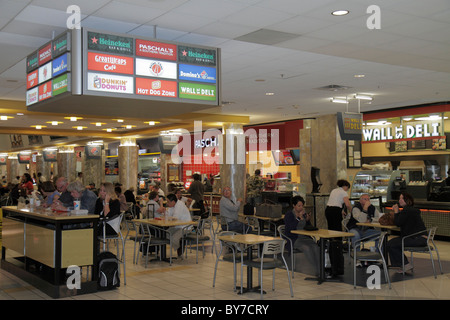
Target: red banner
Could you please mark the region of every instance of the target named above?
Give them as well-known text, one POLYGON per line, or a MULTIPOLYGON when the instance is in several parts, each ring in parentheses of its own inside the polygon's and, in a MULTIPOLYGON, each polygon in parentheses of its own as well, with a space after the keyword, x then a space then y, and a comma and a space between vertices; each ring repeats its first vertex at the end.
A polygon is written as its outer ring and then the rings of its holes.
POLYGON ((136 94, 143 95, 156 96, 177 98, 177 84, 175 81, 171 81, 155 79, 140 78, 136 78, 136 91, 135 89, 136 94))
POLYGON ((111 55, 100 53, 88 52, 88 70, 92 70, 105 72, 116 73, 130 74, 134 74, 134 62, 133 58, 121 56, 111 55))
POLYGON ((147 41, 138 39, 136 39, 136 55, 141 56, 160 59, 170 60, 177 61, 177 54, 176 45, 151 41, 147 41))

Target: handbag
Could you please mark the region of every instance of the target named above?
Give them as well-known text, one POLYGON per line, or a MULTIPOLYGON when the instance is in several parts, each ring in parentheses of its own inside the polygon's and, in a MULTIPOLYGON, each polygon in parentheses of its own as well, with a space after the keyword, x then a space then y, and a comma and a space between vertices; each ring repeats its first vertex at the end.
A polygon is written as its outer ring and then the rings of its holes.
POLYGON ((392 213, 385 213, 380 217, 378 222, 382 225, 395 225, 394 221, 394 217, 392 213))

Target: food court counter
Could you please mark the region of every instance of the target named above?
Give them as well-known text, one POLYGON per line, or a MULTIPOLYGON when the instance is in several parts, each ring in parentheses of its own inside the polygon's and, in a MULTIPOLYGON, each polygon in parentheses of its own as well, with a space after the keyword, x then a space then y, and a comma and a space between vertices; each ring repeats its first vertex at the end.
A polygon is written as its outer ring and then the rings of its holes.
POLYGON ((58 213, 43 209, 18 209, 14 206, 2 207, 3 215, 3 232, 1 268, 17 276, 35 286, 50 296, 56 298, 93 292, 97 291, 97 264, 96 260, 98 251, 97 231, 98 215, 77 215, 69 213, 58 213), (69 266, 92 266, 91 278, 80 281, 81 289, 71 289, 66 284, 68 277, 65 273, 69 266))
MULTIPOLYGON (((436 234, 442 236, 450 237, 450 202, 443 202, 420 200, 414 200, 414 206, 421 210, 421 216, 427 228, 434 226, 438 226, 436 234)), ((391 200, 381 204, 385 212, 390 211, 393 205, 399 201, 395 201, 391 200)))

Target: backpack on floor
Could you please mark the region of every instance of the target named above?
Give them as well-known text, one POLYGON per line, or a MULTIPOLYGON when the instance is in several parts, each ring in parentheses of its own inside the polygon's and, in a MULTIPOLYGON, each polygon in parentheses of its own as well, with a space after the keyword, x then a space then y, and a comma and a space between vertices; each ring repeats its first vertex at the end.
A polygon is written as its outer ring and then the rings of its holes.
POLYGON ((120 287, 120 275, 119 262, 116 256, 110 252, 106 251, 98 254, 98 267, 99 271, 98 284, 99 290, 110 290, 117 287, 120 287))

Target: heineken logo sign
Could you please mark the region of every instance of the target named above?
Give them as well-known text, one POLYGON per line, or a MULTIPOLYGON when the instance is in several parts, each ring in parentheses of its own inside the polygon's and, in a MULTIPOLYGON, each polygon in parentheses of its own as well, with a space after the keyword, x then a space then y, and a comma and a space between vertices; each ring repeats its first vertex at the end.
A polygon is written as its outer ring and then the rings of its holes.
POLYGON ((179 45, 178 48, 178 53, 179 61, 194 64, 208 65, 215 66, 216 64, 216 52, 215 50, 199 48, 192 47, 179 45))
POLYGON ((112 35, 94 32, 88 32, 88 49, 91 50, 100 51, 110 53, 116 53, 128 55, 134 55, 134 49, 133 38, 112 35))

